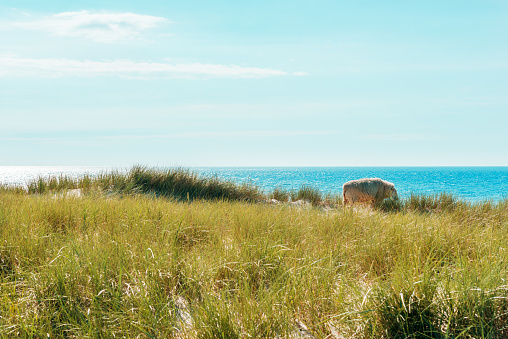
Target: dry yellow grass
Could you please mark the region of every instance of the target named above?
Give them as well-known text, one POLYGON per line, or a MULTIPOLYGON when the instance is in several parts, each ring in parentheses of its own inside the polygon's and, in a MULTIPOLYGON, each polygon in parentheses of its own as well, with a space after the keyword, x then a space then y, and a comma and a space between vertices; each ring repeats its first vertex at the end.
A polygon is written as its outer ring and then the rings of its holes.
POLYGON ((108 338, 112 337, 145 338, 282 338, 308 335, 317 338, 500 338, 507 336, 508 202, 471 204, 455 202, 453 208, 429 210, 413 208, 406 201, 393 212, 338 207, 327 212, 320 208, 295 208, 285 205, 214 200, 195 200, 190 203, 144 195, 115 195, 89 192, 81 197, 50 193, 30 195, 18 190, 4 190, 0 195, 0 332, 2 337, 77 337, 108 338))

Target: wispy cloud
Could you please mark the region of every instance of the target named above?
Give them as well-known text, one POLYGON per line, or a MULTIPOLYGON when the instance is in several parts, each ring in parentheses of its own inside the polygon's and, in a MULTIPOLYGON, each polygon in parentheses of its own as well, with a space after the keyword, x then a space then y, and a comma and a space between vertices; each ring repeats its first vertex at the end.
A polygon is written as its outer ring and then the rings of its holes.
POLYGON ((25 29, 46 32, 52 35, 59 36, 80 37, 106 43, 131 40, 139 37, 142 31, 157 27, 160 24, 170 22, 166 18, 153 16, 130 13, 115 13, 103 12, 95 13, 85 10, 77 12, 64 12, 40 19, 31 21, 11 23, 11 26, 25 29))
POLYGON ((191 132, 160 134, 130 134, 78 136, 73 137, 65 136, 38 136, 32 137, 22 136, 0 137, 0 141, 26 141, 49 142, 61 142, 84 141, 113 141, 136 140, 150 140, 173 139, 200 138, 228 138, 248 138, 271 137, 308 136, 314 136, 331 135, 336 133, 332 131, 316 131, 300 130, 296 131, 278 130, 276 131, 207 131, 191 132))
POLYGON ((300 73, 289 73, 284 71, 267 68, 245 67, 233 65, 190 63, 149 62, 125 60, 101 61, 62 59, 33 59, 8 56, 0 56, 0 77, 11 76, 57 77, 74 76, 84 77, 107 76, 142 77, 194 76, 199 75, 218 77, 249 78, 259 78, 290 75, 303 75, 300 73))
POLYGON ((385 141, 426 141, 439 140, 443 138, 437 135, 419 134, 378 134, 376 135, 365 135, 361 138, 366 140, 385 141))

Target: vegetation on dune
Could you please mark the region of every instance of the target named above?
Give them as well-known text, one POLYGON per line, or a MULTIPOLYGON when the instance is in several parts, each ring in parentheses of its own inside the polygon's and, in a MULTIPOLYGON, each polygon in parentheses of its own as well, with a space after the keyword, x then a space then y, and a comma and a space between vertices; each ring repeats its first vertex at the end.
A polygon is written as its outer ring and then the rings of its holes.
MULTIPOLYGON (((224 180, 217 177, 203 177, 196 173, 189 170, 180 168, 172 169, 156 169, 140 166, 136 166, 126 172, 114 171, 100 174, 94 177, 86 175, 79 178, 71 178, 66 176, 39 178, 28 183, 27 193, 34 194, 55 193, 73 189, 79 189, 88 193, 92 192, 99 193, 127 195, 134 194, 142 194, 171 198, 181 201, 200 199, 211 200, 246 201, 252 202, 263 201, 270 197, 283 202, 305 200, 316 206, 326 202, 330 204, 336 203, 342 199, 329 194, 325 198, 318 189, 305 184, 297 190, 290 191, 279 188, 267 193, 263 192, 257 187, 249 183, 238 184, 232 181, 224 180)), ((3 190, 23 192, 21 187, 2 187, 3 190)))
POLYGON ((48 192, 57 192, 69 189, 82 189, 86 191, 94 191, 124 194, 131 194, 140 193, 173 198, 179 200, 210 199, 241 200, 253 201, 261 198, 261 192, 257 187, 247 184, 238 185, 231 181, 222 180, 216 177, 201 177, 196 173, 189 170, 180 168, 174 169, 153 169, 141 166, 136 166, 125 173, 114 171, 101 174, 95 177, 85 176, 75 179, 64 176, 45 178, 40 178, 28 184, 28 192, 41 194, 48 192))
POLYGON ((179 338, 437 338, 503 338, 508 336, 508 201, 467 203, 445 194, 434 196, 414 196, 398 201, 386 200, 374 209, 337 207, 327 212, 319 208, 289 208, 290 204, 272 205, 250 202, 285 196, 285 201, 315 197, 314 206, 339 198, 326 196, 311 188, 301 189, 302 193, 279 190, 265 196, 255 187, 202 178, 183 170, 159 171, 136 167, 129 172, 105 174, 96 178, 36 180, 27 189, 0 186, 0 337, 179 338), (65 190, 78 188, 87 193, 79 197, 63 194, 65 190))
POLYGON ((462 202, 458 200, 450 194, 444 193, 433 195, 417 195, 412 193, 407 199, 397 200, 391 199, 386 199, 374 207, 385 212, 399 212, 403 211, 414 212, 420 212, 427 213, 432 212, 451 211, 460 205, 467 206, 467 202, 462 202))

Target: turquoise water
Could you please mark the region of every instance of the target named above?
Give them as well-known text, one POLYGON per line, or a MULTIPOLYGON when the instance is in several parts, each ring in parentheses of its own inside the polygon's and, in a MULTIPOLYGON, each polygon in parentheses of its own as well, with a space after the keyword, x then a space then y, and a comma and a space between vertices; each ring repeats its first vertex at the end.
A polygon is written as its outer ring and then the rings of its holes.
POLYGON ((234 180, 240 182, 249 181, 267 191, 277 187, 288 189, 298 189, 303 183, 319 188, 322 192, 341 193, 343 184, 349 180, 370 177, 378 177, 394 183, 400 197, 406 197, 412 193, 423 194, 435 194, 443 192, 450 193, 459 198, 470 201, 492 200, 497 201, 508 198, 508 167, 345 167, 301 168, 296 167, 292 168, 197 168, 199 172, 205 175, 216 175, 222 178, 234 180))
MULTIPOLYGON (((423 194, 434 194, 444 192, 450 193, 459 198, 470 201, 492 200, 497 201, 508 198, 508 167, 322 167, 312 167, 268 168, 190 168, 204 176, 214 176, 238 182, 251 182, 267 192, 277 187, 288 189, 298 189, 304 184, 319 188, 322 192, 340 194, 344 182, 354 179, 369 177, 378 177, 394 183, 398 191, 400 197, 405 197, 412 193, 423 194)), ((0 166, 0 183, 10 185, 22 185, 40 176, 56 176, 63 174, 73 177, 78 177, 86 173, 92 175, 111 170, 113 168, 79 166, 75 167, 29 166, 0 166)))

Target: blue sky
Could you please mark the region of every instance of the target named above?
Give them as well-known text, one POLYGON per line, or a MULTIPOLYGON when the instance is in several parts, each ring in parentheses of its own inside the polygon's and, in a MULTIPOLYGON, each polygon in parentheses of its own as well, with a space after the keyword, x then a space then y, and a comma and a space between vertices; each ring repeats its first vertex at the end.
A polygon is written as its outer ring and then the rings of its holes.
POLYGON ((455 1, 232 1, 1 1, 0 12, 0 165, 76 165, 129 166, 133 164, 160 166, 430 166, 508 165, 508 2, 503 0, 455 1))

